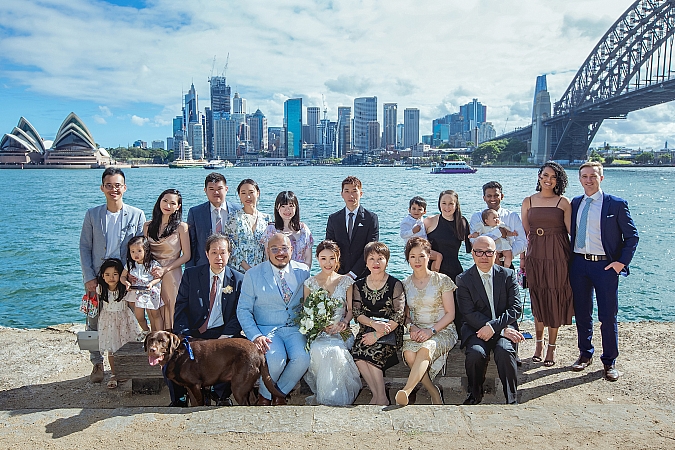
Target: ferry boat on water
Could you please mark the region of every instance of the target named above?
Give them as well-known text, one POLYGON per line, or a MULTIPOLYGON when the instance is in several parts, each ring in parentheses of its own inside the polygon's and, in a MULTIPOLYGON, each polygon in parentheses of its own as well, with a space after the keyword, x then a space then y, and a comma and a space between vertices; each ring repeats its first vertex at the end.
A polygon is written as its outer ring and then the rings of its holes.
POLYGON ((223 169, 235 166, 229 161, 216 160, 212 160, 203 166, 203 168, 208 170, 212 170, 223 169))
POLYGON ((170 163, 169 164, 169 168, 200 168, 205 166, 206 161, 202 160, 182 159, 177 159, 170 163))
POLYGON ((432 168, 431 174, 455 174, 470 173, 474 173, 478 170, 470 166, 464 161, 444 161, 443 165, 437 166, 432 168))

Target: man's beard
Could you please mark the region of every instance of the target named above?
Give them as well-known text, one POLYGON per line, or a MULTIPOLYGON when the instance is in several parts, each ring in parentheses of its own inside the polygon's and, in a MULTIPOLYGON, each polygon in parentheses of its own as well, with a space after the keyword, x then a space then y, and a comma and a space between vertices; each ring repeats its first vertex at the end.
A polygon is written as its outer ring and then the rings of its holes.
POLYGON ((277 260, 270 259, 270 263, 275 267, 279 269, 283 269, 289 264, 290 260, 290 259, 285 262, 281 265, 280 265, 275 261, 277 260))

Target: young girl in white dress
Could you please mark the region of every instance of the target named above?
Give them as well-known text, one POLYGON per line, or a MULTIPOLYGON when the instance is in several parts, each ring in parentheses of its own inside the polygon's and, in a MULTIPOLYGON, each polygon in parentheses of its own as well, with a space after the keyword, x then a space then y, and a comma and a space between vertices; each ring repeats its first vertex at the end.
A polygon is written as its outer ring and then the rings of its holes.
POLYGON ((102 354, 107 351, 112 375, 106 387, 113 389, 117 387, 118 380, 116 376, 113 353, 127 343, 138 339, 142 331, 134 315, 124 299, 126 290, 125 286, 119 281, 123 270, 122 262, 117 258, 105 260, 100 269, 97 279, 98 283, 97 291, 101 307, 98 322, 99 350, 102 354))
POLYGON ((353 334, 346 342, 339 333, 348 328, 352 315, 352 287, 353 281, 350 276, 338 274, 340 251, 336 243, 327 239, 317 245, 316 255, 321 272, 305 281, 304 286, 304 298, 312 292, 321 289, 326 290, 333 299, 342 299, 342 306, 337 308, 334 314, 334 321, 310 345, 310 365, 304 379, 315 394, 306 400, 311 404, 319 404, 336 406, 353 404, 361 388, 360 374, 349 351, 354 342, 353 334))
POLYGON ((135 303, 135 315, 143 331, 149 331, 145 315, 146 309, 150 320, 150 324, 153 331, 164 330, 163 321, 160 310, 164 303, 161 297, 161 278, 154 278, 152 270, 161 266, 152 257, 148 240, 143 236, 136 236, 128 241, 126 268, 122 274, 121 281, 127 288, 126 300, 131 303, 135 303))

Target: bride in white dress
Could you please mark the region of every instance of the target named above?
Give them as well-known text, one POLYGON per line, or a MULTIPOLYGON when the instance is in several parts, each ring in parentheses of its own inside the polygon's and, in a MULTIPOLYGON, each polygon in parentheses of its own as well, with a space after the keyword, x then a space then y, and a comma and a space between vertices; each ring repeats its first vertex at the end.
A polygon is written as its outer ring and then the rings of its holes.
POLYGON ((338 274, 340 252, 336 242, 326 240, 318 244, 316 254, 321 272, 305 281, 304 286, 305 299, 311 292, 321 289, 326 290, 333 299, 342 299, 342 306, 337 308, 334 314, 333 321, 310 345, 310 365, 304 379, 315 394, 307 399, 308 404, 319 404, 335 406, 353 404, 361 388, 360 374, 349 351, 354 341, 353 335, 345 342, 340 333, 348 328, 352 315, 352 293, 351 288, 353 281, 350 276, 338 274))

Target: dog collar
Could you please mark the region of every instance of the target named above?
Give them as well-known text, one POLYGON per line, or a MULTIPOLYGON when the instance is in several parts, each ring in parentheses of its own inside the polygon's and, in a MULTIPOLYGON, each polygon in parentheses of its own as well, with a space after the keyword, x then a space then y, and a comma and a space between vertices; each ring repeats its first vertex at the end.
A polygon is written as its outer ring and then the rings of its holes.
POLYGON ((190 359, 193 360, 195 359, 193 353, 193 351, 191 347, 187 337, 183 338, 183 343, 187 350, 189 355, 190 359))

